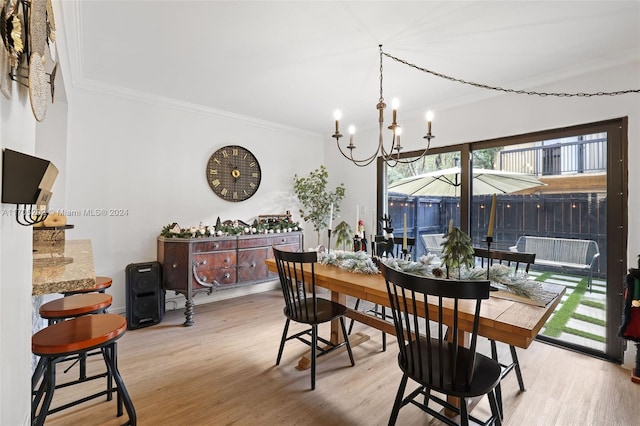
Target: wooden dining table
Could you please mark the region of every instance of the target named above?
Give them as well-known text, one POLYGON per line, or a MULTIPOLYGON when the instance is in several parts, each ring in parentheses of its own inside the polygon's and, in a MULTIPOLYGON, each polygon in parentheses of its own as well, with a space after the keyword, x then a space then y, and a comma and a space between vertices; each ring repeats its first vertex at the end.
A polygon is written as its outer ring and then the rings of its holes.
MULTIPOLYGON (((556 286, 557 295, 545 307, 516 300, 511 300, 501 297, 492 297, 482 302, 478 335, 524 349, 529 347, 560 301, 565 290, 563 286, 556 286)), ((370 274, 354 273, 339 267, 315 263, 315 285, 329 289, 331 300, 346 305, 346 298, 349 296, 387 307, 390 306, 385 280, 381 274, 370 274)), ((395 336, 395 329, 392 323, 356 310, 348 309, 346 316, 395 336)), ((475 302, 460 304, 461 317, 460 328, 464 331, 471 331, 475 302)), ((336 343, 344 340, 337 320, 331 323, 331 342, 336 343)), ((418 315, 425 317, 425 308, 436 313, 437 305, 428 301, 418 301, 418 315)), ((369 339, 365 333, 356 333, 349 336, 350 345, 355 346, 369 339)), ((270 271, 277 272, 277 267, 274 259, 269 259, 265 261, 270 271)), ((299 368, 305 368, 310 362, 303 357, 299 364, 299 368)), ((445 324, 450 318, 446 311, 443 320, 445 324)))

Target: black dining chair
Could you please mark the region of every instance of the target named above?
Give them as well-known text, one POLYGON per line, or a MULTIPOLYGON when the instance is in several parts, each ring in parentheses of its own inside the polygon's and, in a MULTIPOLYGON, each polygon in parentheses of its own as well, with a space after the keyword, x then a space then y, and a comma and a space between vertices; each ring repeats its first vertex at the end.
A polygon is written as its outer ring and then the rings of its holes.
MULTIPOLYGON (((372 245, 372 252, 381 257, 394 257, 400 259, 404 258, 403 247, 403 237, 394 237, 394 242, 392 248, 388 243, 387 239, 383 236, 375 236, 372 245)), ((386 311, 386 307, 375 304, 373 308, 367 310, 364 312, 385 320, 391 320, 392 318, 386 311)), ((407 258, 411 257, 412 255, 415 244, 415 238, 407 238, 407 258)), ((382 350, 386 352, 386 333, 382 331, 382 350)), ((354 319, 351 319, 348 331, 349 336, 352 332, 354 323, 354 319)), ((361 300, 357 299, 353 309, 358 311, 361 300)))
POLYGON ((314 266, 317 261, 317 252, 295 252, 283 251, 273 247, 273 250, 285 302, 284 313, 286 320, 277 358, 276 365, 279 365, 286 340, 296 339, 310 346, 311 350, 311 390, 315 389, 316 358, 327 354, 345 345, 353 367, 355 364, 344 321, 344 316, 347 310, 346 306, 333 301, 317 297, 314 266), (319 336, 318 335, 318 325, 337 319, 340 324, 345 341, 335 344, 319 336), (300 332, 287 336, 291 320, 296 322, 310 325, 311 327, 300 332), (326 347, 319 346, 318 342, 324 343, 326 347), (310 341, 306 336, 310 337, 310 341))
POLYGON ((465 281, 447 280, 417 276, 398 271, 382 264, 381 269, 385 279, 399 347, 398 364, 403 373, 388 425, 395 425, 400 409, 410 403, 450 426, 459 424, 438 410, 428 406, 433 402, 460 415, 460 425, 469 425, 469 420, 481 424, 501 424, 501 418, 494 390, 500 381, 501 367, 497 361, 476 352, 481 302, 489 297, 490 281, 465 281), (468 413, 467 399, 478 397, 487 395, 491 410, 491 417, 484 423, 468 413), (461 322, 467 323, 472 322, 472 329, 469 333, 469 347, 458 346, 458 342, 465 332, 458 327, 461 322), (436 308, 421 310, 417 301, 426 301, 428 296, 433 298, 432 304, 436 308), (420 385, 405 397, 405 391, 409 378, 420 385), (436 393, 459 399, 458 407, 436 393), (446 316, 447 324, 442 321, 446 316))
MULTIPOLYGON (((475 257, 479 258, 483 268, 497 263, 512 267, 517 271, 524 269, 525 274, 529 272, 530 265, 535 263, 536 253, 511 252, 507 251, 493 250, 489 251, 483 248, 474 248, 474 253, 475 257)), ((516 349, 513 345, 509 345, 512 360, 509 364, 501 363, 502 370, 501 381, 511 370, 515 372, 521 393, 526 390, 524 384, 522 374, 517 355, 516 349)), ((495 340, 490 340, 492 358, 498 362, 497 345, 495 340)), ((500 411, 502 415, 503 409, 500 383, 496 389, 496 394, 500 411)))

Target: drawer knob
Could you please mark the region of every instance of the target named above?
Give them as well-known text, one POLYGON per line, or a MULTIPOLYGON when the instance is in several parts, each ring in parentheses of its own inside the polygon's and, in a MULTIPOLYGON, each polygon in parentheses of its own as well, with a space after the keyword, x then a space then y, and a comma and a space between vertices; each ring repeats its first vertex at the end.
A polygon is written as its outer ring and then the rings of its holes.
POLYGON ((174 269, 178 267, 177 263, 173 263, 172 266, 174 269))
POLYGON ((250 266, 252 268, 253 268, 257 265, 255 263, 251 263, 250 266))
POLYGON ((205 259, 201 261, 201 265, 206 265, 207 264, 207 260, 205 259))
POLYGON ((214 243, 214 248, 217 248, 215 249, 219 248, 219 243, 214 243))
POLYGON ((224 274, 224 278, 227 279, 231 278, 230 277, 230 272, 229 274, 228 272, 224 274))

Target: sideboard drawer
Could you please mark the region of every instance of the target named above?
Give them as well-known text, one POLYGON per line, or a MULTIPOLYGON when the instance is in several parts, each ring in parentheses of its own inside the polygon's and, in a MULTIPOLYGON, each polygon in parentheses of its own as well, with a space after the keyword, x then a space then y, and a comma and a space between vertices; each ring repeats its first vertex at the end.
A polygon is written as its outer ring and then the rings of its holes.
POLYGON ((236 267, 237 263, 237 255, 236 251, 225 251, 223 252, 219 252, 195 254, 193 256, 194 261, 197 262, 199 269, 216 269, 221 268, 236 267))
POLYGON ((232 250, 236 248, 236 239, 221 239, 219 240, 193 243, 193 253, 209 252, 221 250, 232 250))

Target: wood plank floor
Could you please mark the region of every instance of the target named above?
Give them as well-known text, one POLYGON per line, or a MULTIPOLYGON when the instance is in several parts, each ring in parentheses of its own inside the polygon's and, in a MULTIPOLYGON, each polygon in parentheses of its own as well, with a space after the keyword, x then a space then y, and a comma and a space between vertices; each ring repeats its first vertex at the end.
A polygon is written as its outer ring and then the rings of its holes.
MULTIPOLYGON (((162 323, 148 328, 127 331, 119 343, 119 366, 136 408, 138 425, 386 425, 401 375, 396 362, 397 349, 395 338, 389 337, 387 352, 381 352, 381 333, 357 323, 353 331, 370 332, 371 340, 353 349, 357 366, 351 367, 346 353, 318 364, 316 391, 310 391, 309 371, 298 371, 295 366, 306 346, 298 342, 289 342, 285 347, 282 363, 276 368, 275 360, 284 321, 280 291, 262 293, 196 306, 195 326, 186 328, 182 326, 184 318, 181 310, 167 312, 162 323)), ((506 425, 633 425, 640 419, 640 387, 631 383, 629 372, 616 365, 534 341, 528 350, 518 350, 527 391, 520 394, 513 373, 502 383, 506 425)), ((126 417, 116 417, 115 401, 97 399, 50 416, 46 425, 119 425, 126 417)), ((398 425, 427 425, 440 423, 415 407, 407 406, 401 410, 398 425)), ((57 390, 53 406, 102 386, 101 380, 57 390)), ((488 404, 485 397, 472 413, 483 419, 488 412, 488 404)), ((104 368, 100 357, 89 357, 89 372, 104 368)), ((77 369, 59 375, 60 382, 76 375, 77 369)))

